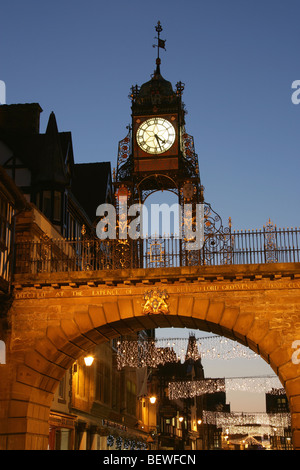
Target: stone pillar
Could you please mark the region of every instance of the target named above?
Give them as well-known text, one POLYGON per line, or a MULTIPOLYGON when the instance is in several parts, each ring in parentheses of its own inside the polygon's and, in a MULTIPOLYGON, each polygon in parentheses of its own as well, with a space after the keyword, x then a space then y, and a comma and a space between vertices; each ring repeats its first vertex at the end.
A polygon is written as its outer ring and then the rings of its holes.
POLYGON ((48 421, 51 403, 54 395, 45 389, 41 389, 40 385, 43 379, 42 374, 29 368, 22 362, 24 357, 22 353, 18 353, 18 363, 15 359, 10 358, 5 365, 0 365, 0 450, 45 450, 48 448, 49 430, 49 425, 48 421))
POLYGON ((292 437, 293 445, 295 450, 300 450, 300 395, 298 395, 291 398, 289 404, 290 404, 291 418, 292 437))

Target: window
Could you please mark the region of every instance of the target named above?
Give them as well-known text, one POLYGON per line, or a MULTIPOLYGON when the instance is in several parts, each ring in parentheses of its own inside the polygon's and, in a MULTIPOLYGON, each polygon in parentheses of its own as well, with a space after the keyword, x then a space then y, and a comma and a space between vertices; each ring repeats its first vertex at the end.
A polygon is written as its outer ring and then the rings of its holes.
POLYGON ((53 215, 53 219, 57 221, 60 221, 61 219, 61 193, 58 191, 54 191, 54 196, 53 215))
POLYGON ((120 409, 120 376, 118 372, 113 370, 112 373, 112 407, 115 411, 119 411, 120 409))
POLYGON ((104 392, 104 379, 103 368, 100 362, 101 361, 97 362, 96 377, 96 383, 95 396, 96 400, 103 402, 104 392))
POLYGON ((36 195, 36 205, 38 209, 41 209, 40 202, 40 194, 39 191, 36 195))
POLYGON ((110 370, 109 366, 105 364, 104 367, 104 403, 108 405, 110 404, 110 398, 111 394, 110 391, 111 387, 110 386, 110 370))
POLYGON ((136 414, 136 384, 133 382, 129 380, 127 380, 126 392, 127 408, 127 412, 130 414, 135 416, 136 414))
POLYGON ((110 369, 108 365, 104 363, 99 361, 97 364, 96 374, 95 393, 95 399, 104 403, 105 404, 110 405, 111 392, 110 375, 110 369))
POLYGON ((7 233, 7 226, 10 222, 10 218, 8 212, 8 202, 4 199, 0 198, 0 241, 5 249, 6 245, 7 239, 6 241, 7 233))
POLYGON ((76 393, 79 397, 88 399, 89 394, 89 381, 91 370, 91 369, 92 368, 81 365, 78 362, 77 366, 76 381, 76 393))
POLYGON ((59 384, 58 393, 58 400, 60 401, 64 401, 65 403, 66 387, 66 380, 65 375, 60 382, 59 384))
POLYGON ((43 191, 42 206, 42 211, 47 218, 51 218, 51 191, 49 190, 45 190, 47 191, 43 191))

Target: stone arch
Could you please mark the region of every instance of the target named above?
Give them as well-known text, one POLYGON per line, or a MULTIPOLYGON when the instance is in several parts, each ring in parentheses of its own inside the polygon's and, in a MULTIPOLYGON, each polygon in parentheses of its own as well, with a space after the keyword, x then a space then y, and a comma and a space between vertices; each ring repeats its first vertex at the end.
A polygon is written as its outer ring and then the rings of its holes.
POLYGON ((61 318, 46 327, 44 334, 36 340, 34 345, 21 351, 9 351, 6 371, 0 368, 0 378, 5 375, 10 381, 10 389, 4 392, 7 414, 0 422, 0 448, 5 449, 47 449, 48 431, 48 417, 54 391, 66 371, 76 359, 98 344, 118 336, 146 328, 175 326, 209 331, 236 340, 252 349, 271 365, 286 391, 289 400, 292 418, 293 442, 295 449, 300 449, 300 366, 291 362, 292 351, 288 333, 285 340, 280 329, 270 329, 268 320, 255 315, 225 301, 214 299, 214 296, 202 298, 196 295, 181 296, 170 297, 168 313, 162 314, 144 315, 142 307, 142 299, 138 296, 120 296, 110 300, 77 305, 68 318, 61 318))

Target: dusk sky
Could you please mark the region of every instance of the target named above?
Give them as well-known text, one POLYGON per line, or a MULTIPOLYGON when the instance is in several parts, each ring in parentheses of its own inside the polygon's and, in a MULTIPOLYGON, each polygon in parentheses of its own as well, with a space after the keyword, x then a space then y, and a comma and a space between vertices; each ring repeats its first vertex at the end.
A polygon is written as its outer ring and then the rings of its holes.
POLYGON ((205 199, 222 218, 225 226, 231 216, 234 229, 259 229, 270 219, 279 227, 299 227, 300 117, 300 105, 292 104, 292 83, 300 78, 300 4, 299 0, 178 0, 127 1, 71 0, 11 0, 1 4, 0 53, 0 79, 6 83, 6 104, 38 102, 43 110, 41 118, 41 132, 45 131, 50 112, 55 112, 59 130, 72 132, 75 162, 111 161, 112 168, 116 166, 118 143, 127 133, 126 127, 131 119, 129 92, 132 85, 140 85, 149 80, 155 68, 156 50, 152 46, 155 42, 155 26, 159 20, 163 28, 161 38, 166 40, 166 51, 161 51, 161 74, 174 85, 181 80, 185 85, 183 100, 187 108, 186 131, 194 137, 196 151, 198 155, 201 181, 205 188, 205 199))

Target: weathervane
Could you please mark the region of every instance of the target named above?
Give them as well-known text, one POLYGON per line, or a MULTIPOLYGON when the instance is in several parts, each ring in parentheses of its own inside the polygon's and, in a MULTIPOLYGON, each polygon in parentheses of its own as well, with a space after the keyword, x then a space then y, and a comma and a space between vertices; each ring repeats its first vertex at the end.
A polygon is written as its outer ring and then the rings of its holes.
POLYGON ((157 33, 157 36, 155 36, 155 39, 159 40, 158 41, 157 45, 153 45, 154 48, 157 47, 158 53, 157 59, 156 62, 158 66, 160 64, 159 51, 160 48, 166 50, 165 47, 166 40, 162 40, 160 37, 160 34, 163 29, 160 22, 159 20, 155 29, 157 33))

